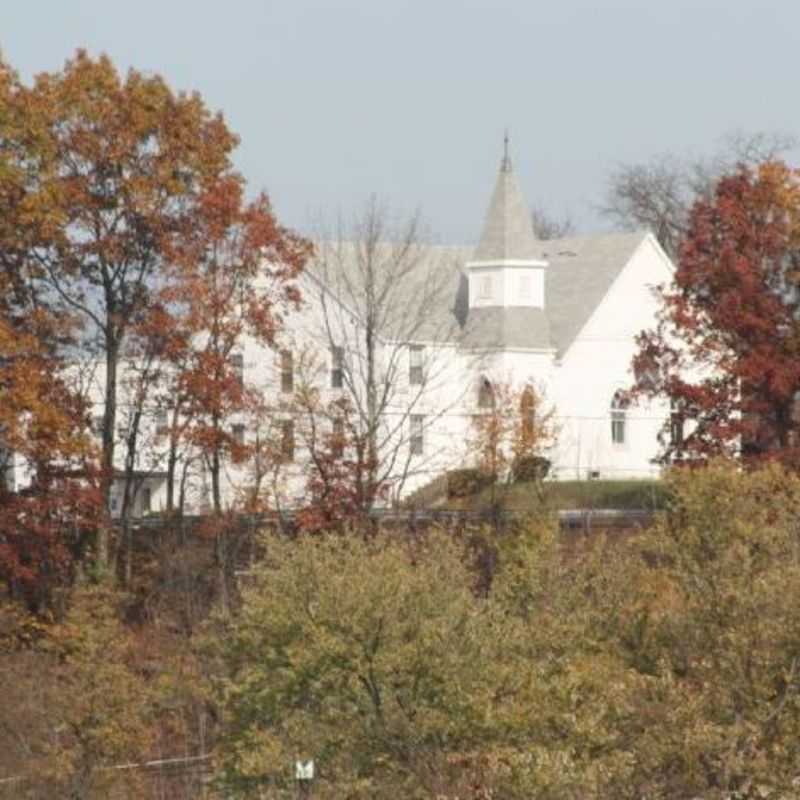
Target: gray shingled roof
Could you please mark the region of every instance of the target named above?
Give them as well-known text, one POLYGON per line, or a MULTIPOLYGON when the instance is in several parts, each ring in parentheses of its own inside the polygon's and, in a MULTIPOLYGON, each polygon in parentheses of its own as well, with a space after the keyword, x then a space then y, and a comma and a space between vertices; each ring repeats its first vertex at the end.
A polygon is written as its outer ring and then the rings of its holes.
POLYGON ((482 234, 474 256, 474 261, 500 261, 510 259, 530 260, 536 257, 537 243, 533 233, 530 212, 520 187, 512 170, 510 162, 506 157, 502 163, 488 209, 482 234))
MULTIPOLYGON (((523 313, 531 309, 510 308, 466 309, 466 291, 462 288, 463 299, 461 313, 459 343, 466 347, 480 346, 479 335, 484 332, 488 338, 483 346, 538 349, 552 347, 560 357, 566 352, 603 299, 615 280, 647 235, 646 231, 572 237, 536 243, 535 257, 549 262, 545 272, 545 312, 527 316, 523 313)), ((454 293, 459 285, 466 286, 466 276, 460 276, 453 281, 454 293)))
POLYGON ((578 335, 606 294, 617 277, 647 236, 646 230, 629 233, 620 233, 564 238, 540 243, 541 257, 550 263, 546 271, 545 302, 549 320, 552 341, 559 355, 563 355, 578 335))
MULTIPOLYGON (((515 307, 503 309, 498 307, 468 309, 466 262, 478 259, 478 253, 472 254, 469 248, 430 246, 418 272, 406 278, 399 292, 411 309, 425 308, 424 318, 412 337, 419 341, 448 341, 467 347, 555 348, 559 355, 563 355, 592 315, 615 280, 647 235, 645 231, 630 233, 613 233, 535 242, 535 251, 526 257, 546 260, 545 311, 515 307), (442 276, 442 281, 431 281, 432 269, 442 276)), ((351 309, 357 311, 357 303, 351 309)))
POLYGON ((466 348, 525 348, 546 349, 550 347, 550 338, 548 317, 543 309, 519 307, 480 307, 470 309, 461 333, 459 344, 466 348))

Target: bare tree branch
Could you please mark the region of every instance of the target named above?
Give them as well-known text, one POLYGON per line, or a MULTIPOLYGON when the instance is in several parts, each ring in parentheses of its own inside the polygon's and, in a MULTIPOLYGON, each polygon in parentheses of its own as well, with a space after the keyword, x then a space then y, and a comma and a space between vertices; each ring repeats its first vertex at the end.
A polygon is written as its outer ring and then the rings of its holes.
POLYGON ((531 218, 533 230, 536 239, 543 241, 562 238, 572 235, 576 232, 574 223, 572 219, 569 215, 559 218, 554 217, 546 210, 541 206, 534 206, 531 212, 531 218))
POLYGON ((618 164, 609 177, 607 196, 598 211, 617 227, 624 230, 647 228, 651 230, 669 255, 675 259, 686 232, 689 212, 696 199, 710 196, 719 178, 743 164, 753 166, 781 156, 798 144, 796 136, 778 133, 746 133, 738 131, 724 137, 716 154, 709 157, 682 156, 671 153, 658 155, 644 162, 618 164))

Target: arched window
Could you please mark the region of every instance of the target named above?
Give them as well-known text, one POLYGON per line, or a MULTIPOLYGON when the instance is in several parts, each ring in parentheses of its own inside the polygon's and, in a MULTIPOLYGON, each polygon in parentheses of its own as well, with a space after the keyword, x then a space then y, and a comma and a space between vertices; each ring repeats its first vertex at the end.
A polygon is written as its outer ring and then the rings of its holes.
POLYGON ((484 409, 489 409, 494 407, 494 390, 491 382, 484 376, 480 376, 478 384, 478 407, 484 409))
POLYGON ((521 434, 523 441, 527 444, 531 442, 535 437, 536 423, 536 400, 534 392, 531 386, 526 386, 520 398, 520 412, 521 434))
POLYGON ((611 404, 611 433, 612 443, 619 445, 625 444, 626 438, 626 418, 629 401, 622 390, 618 390, 613 396, 611 404))

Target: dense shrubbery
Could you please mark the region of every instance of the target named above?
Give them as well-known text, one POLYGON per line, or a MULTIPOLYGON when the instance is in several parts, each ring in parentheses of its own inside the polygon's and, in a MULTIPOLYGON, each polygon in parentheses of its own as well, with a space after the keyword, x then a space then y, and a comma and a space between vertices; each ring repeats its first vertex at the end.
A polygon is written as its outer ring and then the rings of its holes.
MULTIPOLYGON (((736 466, 714 465, 704 470, 676 472, 665 481, 671 501, 652 529, 615 542, 573 543, 566 559, 555 528, 545 516, 478 536, 492 559, 476 559, 475 536, 435 530, 413 535, 264 536, 261 561, 243 577, 241 601, 206 626, 203 648, 196 647, 195 623, 177 638, 172 630, 179 616, 202 599, 190 593, 193 568, 166 576, 161 600, 145 585, 135 627, 129 624, 132 605, 105 591, 79 588, 60 624, 43 623, 0 608, 0 676, 13 690, 0 710, 1 775, 20 775, 8 796, 105 798, 115 790, 136 798, 160 797, 141 770, 108 771, 105 766, 159 756, 212 753, 220 798, 291 797, 296 791, 290 769, 296 757, 316 759, 315 798, 580 799, 796 797, 800 738, 800 479, 775 467, 743 474, 736 466)), ((176 781, 166 790, 171 798, 199 797, 199 777, 191 793, 176 781)))
POLYGON ((486 487, 495 482, 493 476, 477 468, 462 468, 464 469, 453 470, 447 473, 447 494, 448 498, 462 498, 471 496, 476 494, 486 487))
POLYGON ((792 797, 800 753, 800 481, 774 468, 748 475, 718 465, 700 473, 678 473, 668 481, 674 496, 671 509, 650 532, 609 549, 598 545, 564 560, 553 528, 538 522, 495 540, 497 567, 489 594, 478 596, 460 541, 435 531, 423 540, 319 538, 268 542, 268 555, 245 592, 242 612, 217 642, 222 665, 218 695, 225 717, 225 739, 220 743, 221 779, 228 797, 258 797, 262 789, 281 797, 292 788, 286 767, 298 756, 316 758, 315 798, 661 798, 792 797))
POLYGON ((544 480, 547 476, 549 472, 551 464, 550 460, 542 456, 536 455, 524 455, 514 460, 511 466, 511 476, 514 483, 530 483, 544 480))

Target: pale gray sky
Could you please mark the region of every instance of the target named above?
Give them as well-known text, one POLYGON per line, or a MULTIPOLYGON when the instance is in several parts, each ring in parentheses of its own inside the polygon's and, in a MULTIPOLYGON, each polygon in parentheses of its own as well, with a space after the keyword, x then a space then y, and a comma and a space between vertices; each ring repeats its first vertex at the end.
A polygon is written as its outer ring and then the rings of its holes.
POLYGON ((210 107, 221 110, 242 141, 235 161, 253 190, 266 188, 283 223, 305 230, 313 214, 354 210, 373 192, 402 211, 420 208, 431 229, 445 243, 472 243, 477 239, 501 154, 503 127, 510 127, 514 163, 530 203, 560 214, 568 211, 585 231, 604 226, 595 213, 612 166, 667 151, 710 152, 723 135, 734 130, 800 133, 800 2, 796 0, 363 0, 29 0, 0 0, 0 49, 26 80, 38 71, 58 69, 77 47, 108 53, 118 66, 160 72, 175 89, 199 90, 210 107))

